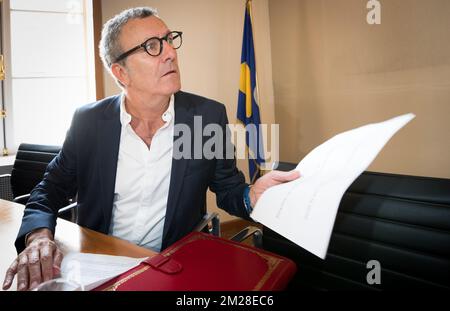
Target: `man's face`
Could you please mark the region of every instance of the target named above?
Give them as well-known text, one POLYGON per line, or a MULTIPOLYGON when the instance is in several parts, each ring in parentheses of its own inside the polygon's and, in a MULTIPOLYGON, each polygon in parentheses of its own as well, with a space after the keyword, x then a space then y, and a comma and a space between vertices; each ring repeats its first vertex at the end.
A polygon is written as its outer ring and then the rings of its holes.
MULTIPOLYGON (((135 91, 151 95, 156 95, 169 96, 181 89, 180 76, 176 50, 171 47, 166 41, 163 41, 163 48, 160 56, 151 56, 142 48, 128 56, 125 60, 125 74, 124 79, 121 79, 128 91, 135 91)), ((170 32, 164 22, 155 16, 151 16, 143 19, 135 19, 128 22, 123 28, 119 39, 123 53, 142 43, 146 40, 152 37, 163 37, 170 32)))

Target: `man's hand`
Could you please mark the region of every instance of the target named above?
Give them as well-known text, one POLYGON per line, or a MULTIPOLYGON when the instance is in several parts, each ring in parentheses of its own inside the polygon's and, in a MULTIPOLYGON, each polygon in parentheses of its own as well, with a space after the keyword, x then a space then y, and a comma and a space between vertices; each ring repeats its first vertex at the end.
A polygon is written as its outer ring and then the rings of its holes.
POLYGON ((277 185, 297 179, 300 177, 300 173, 296 170, 292 170, 288 172, 278 171, 274 170, 264 175, 258 179, 250 189, 249 196, 250 196, 251 206, 254 207, 257 201, 264 191, 273 186, 277 185))
POLYGON ((53 240, 53 236, 50 230, 46 228, 42 228, 33 232, 28 236, 26 248, 18 256, 11 265, 7 271, 3 285, 3 289, 5 290, 9 289, 13 281, 15 275, 17 274, 17 288, 19 291, 23 291, 37 287, 41 283, 51 279, 59 274, 61 264, 63 256, 62 252, 58 248, 53 240))

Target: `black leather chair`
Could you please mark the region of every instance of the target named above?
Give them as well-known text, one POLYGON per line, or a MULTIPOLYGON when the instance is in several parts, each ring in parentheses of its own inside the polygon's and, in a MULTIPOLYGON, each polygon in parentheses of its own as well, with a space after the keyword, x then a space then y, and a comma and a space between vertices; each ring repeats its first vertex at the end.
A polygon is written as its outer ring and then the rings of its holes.
POLYGON ((30 192, 43 178, 46 169, 48 165, 59 152, 61 148, 60 146, 49 146, 23 143, 19 146, 11 174, 11 184, 14 201, 25 205, 28 200, 30 192))
MULTIPOLYGON (((14 202, 22 204, 26 204, 32 190, 43 178, 46 169, 48 165, 60 151, 61 147, 59 146, 55 146, 31 144, 22 143, 19 147, 17 153, 10 177, 11 187, 14 202)), ((59 211, 59 217, 75 222, 76 220, 76 210, 73 205, 69 205, 72 203, 72 198, 68 198, 64 208, 59 211)))
MULTIPOLYGON (((364 172, 349 188, 344 195, 340 204, 326 259, 322 260, 267 228, 263 228, 263 248, 290 258, 297 262, 298 272, 291 284, 290 289, 338 290, 343 289, 372 290, 390 290, 411 288, 450 289, 450 179, 444 179, 369 172, 364 172), (371 269, 366 266, 370 260, 377 260, 381 265, 380 284, 369 285, 366 276, 371 269)), ((295 168, 295 164, 281 163, 278 169, 287 170, 295 168)))

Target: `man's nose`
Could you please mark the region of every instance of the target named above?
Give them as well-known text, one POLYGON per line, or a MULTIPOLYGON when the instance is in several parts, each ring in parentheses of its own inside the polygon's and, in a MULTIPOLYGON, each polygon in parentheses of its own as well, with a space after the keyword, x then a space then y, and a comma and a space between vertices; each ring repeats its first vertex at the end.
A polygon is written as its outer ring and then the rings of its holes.
POLYGON ((175 49, 165 40, 163 40, 163 49, 162 53, 163 61, 165 62, 169 60, 173 60, 177 57, 177 53, 175 49))

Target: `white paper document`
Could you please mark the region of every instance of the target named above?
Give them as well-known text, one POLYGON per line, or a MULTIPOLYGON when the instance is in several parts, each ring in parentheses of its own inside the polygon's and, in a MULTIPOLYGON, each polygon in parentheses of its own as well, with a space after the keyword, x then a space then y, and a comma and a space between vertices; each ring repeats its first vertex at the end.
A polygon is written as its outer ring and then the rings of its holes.
POLYGON ((272 187, 265 191, 258 201, 251 216, 254 220, 259 222, 312 253, 321 258, 325 259, 338 208, 342 197, 346 190, 353 182, 371 163, 393 135, 416 116, 410 113, 383 122, 366 125, 337 135, 333 137, 313 150, 300 162, 296 168, 300 173, 300 178, 294 181, 272 187))
POLYGON ((104 283, 117 276, 140 264, 140 262, 147 258, 137 258, 85 253, 70 253, 65 255, 61 266, 61 277, 78 283, 83 286, 84 290, 88 291, 99 286, 104 283))

